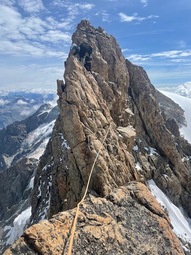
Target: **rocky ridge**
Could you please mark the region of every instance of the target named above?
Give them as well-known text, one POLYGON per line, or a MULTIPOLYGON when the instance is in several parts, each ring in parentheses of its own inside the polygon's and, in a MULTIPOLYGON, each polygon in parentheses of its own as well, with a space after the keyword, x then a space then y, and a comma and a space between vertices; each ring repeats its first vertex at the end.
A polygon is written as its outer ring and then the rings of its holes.
MULTIPOLYGON (((0 142, 2 146, 0 148, 0 172, 2 172, 13 165, 18 161, 23 158, 23 155, 25 155, 33 150, 34 151, 42 141, 37 141, 36 144, 27 144, 25 141, 28 135, 33 131, 37 129, 40 125, 44 125, 49 123, 57 118, 58 114, 58 107, 53 107, 49 104, 43 104, 36 112, 27 118, 21 121, 17 121, 9 125, 5 128, 0 131, 0 142)), ((43 141, 43 134, 42 139, 43 141)))
MULTIPOLYGON (((73 254, 105 254, 109 255, 124 254, 152 254, 161 255, 168 254, 179 255, 184 254, 179 242, 174 233, 172 232, 169 218, 164 212, 144 184, 136 182, 130 182, 132 183, 114 190, 106 198, 102 198, 89 194, 84 204, 81 206, 73 250, 73 254)), ((53 255, 67 254, 68 244, 68 238, 75 213, 75 209, 63 212, 61 212, 51 218, 49 221, 45 220, 38 224, 34 225, 25 231, 22 237, 9 250, 4 253, 5 255, 14 254, 55 254, 53 255)))
MULTIPOLYGON (((37 223, 26 230, 23 235, 5 254, 66 254, 70 229, 76 205, 82 198, 90 170, 99 149, 100 154, 96 162, 90 186, 91 194, 89 194, 81 209, 74 244, 74 254, 146 254, 187 254, 183 250, 180 242, 173 232, 169 218, 159 205, 146 187, 146 181, 153 178, 157 184, 170 198, 177 205, 181 205, 190 217, 191 215, 190 184, 191 180, 190 145, 180 138, 178 132, 172 133, 168 124, 168 116, 160 107, 156 97, 157 93, 143 69, 125 60, 115 39, 109 35, 101 28, 95 29, 86 21, 81 21, 72 37, 73 42, 78 44, 82 41, 87 41, 93 48, 92 73, 88 72, 77 58, 69 55, 64 76, 65 82, 57 80, 60 114, 54 126, 52 137, 38 167, 35 178, 32 200, 32 211, 31 224, 37 223), (102 145, 102 142, 108 132, 107 138, 102 145), (38 223, 43 218, 48 219, 38 223)), ((177 114, 178 118, 182 120, 181 114, 177 114)), ((174 123, 178 125, 178 121, 174 119, 174 123)))
MULTIPOLYGON (((11 243, 14 238, 19 237, 18 230, 15 225, 18 218, 21 214, 24 215, 26 209, 28 212, 31 207, 30 198, 34 180, 34 175, 38 165, 39 158, 45 149, 46 144, 51 136, 51 131, 55 120, 58 115, 58 107, 54 107, 48 104, 44 104, 32 115, 24 120, 13 123, 0 131, 0 141, 1 145, 0 152, 0 165, 1 163, 0 171, 0 216, 0 254, 5 246, 11 243)), ((20 225, 25 223, 22 222, 20 225)))

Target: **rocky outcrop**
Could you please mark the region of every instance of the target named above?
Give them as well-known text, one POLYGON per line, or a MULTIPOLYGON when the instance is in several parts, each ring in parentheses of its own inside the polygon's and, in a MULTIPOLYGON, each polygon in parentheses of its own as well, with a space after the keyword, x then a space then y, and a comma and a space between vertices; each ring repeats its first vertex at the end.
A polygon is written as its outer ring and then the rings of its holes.
MULTIPOLYGON (((31 205, 30 201, 31 191, 33 187, 34 175, 38 165, 39 160, 38 159, 45 149, 46 144, 51 135, 51 127, 53 126, 55 119, 58 115, 58 107, 53 107, 47 104, 40 107, 38 111, 23 121, 14 123, 10 125, 6 128, 0 131, 0 140, 1 144, 0 153, 1 168, 0 177, 0 250, 1 255, 5 247, 14 241, 14 239, 19 237, 24 227, 25 220, 21 219, 23 214, 26 220, 25 212, 30 210, 31 205), (17 224, 16 222, 19 216, 22 221, 17 224)), ((30 219, 30 212, 28 215, 30 219)))
MULTIPOLYGON (((166 192, 175 204, 181 204, 186 210, 191 217, 191 202, 190 204, 191 193, 190 189, 191 183, 191 166, 189 160, 182 160, 186 156, 190 156, 191 152, 185 156, 185 151, 180 151, 180 136, 175 128, 177 139, 173 133, 172 133, 163 116, 155 96, 156 90, 151 83, 145 71, 140 67, 134 65, 128 61, 126 61, 130 76, 130 82, 129 91, 134 109, 135 121, 135 129, 137 132, 137 142, 138 146, 142 152, 142 156, 136 153, 136 156, 140 165, 147 169, 145 174, 143 170, 142 174, 147 178, 154 178, 159 187, 166 192), (155 156, 152 155, 152 162, 150 162, 150 158, 147 151, 145 154, 145 148, 153 147, 156 151, 155 156)), ((187 144, 185 140, 183 144, 187 144)))
MULTIPOLYGON (((80 212, 74 241, 73 254, 105 254, 109 255, 122 254, 132 254, 137 255, 141 254, 160 255, 168 254, 179 255, 184 254, 179 241, 172 231, 169 219, 144 184, 133 182, 127 186, 115 189, 105 198, 101 198, 91 194, 87 198, 80 208, 80 212)), ((75 213, 75 209, 64 212, 62 212, 54 216, 49 220, 45 220, 38 224, 32 226, 24 232, 23 236, 8 250, 3 255, 26 254, 41 254, 45 255, 54 254, 54 255, 67 254, 70 232, 75 213)))
MULTIPOLYGON (((171 199, 177 205, 182 206, 189 216, 191 214, 190 183, 191 185, 190 145, 179 136, 177 125, 173 128, 173 117, 170 121, 168 116, 158 104, 157 93, 144 70, 125 60, 115 39, 100 28, 96 29, 86 21, 82 21, 73 35, 72 40, 75 44, 85 41, 93 47, 92 73, 87 71, 77 57, 70 54, 65 64, 64 82, 57 80, 60 114, 56 121, 51 138, 45 152, 41 158, 35 177, 32 199, 32 208, 31 227, 25 231, 23 235, 5 254, 62 254, 66 254, 69 235, 77 203, 81 200, 84 193, 92 166, 94 167, 89 189, 90 193, 80 209, 80 213, 74 246, 74 254, 174 254, 184 254, 179 241, 173 232, 169 218, 159 205, 146 187, 146 181, 153 178, 157 184, 171 199)), ((182 114, 181 110, 178 116, 182 114)))
MULTIPOLYGON (((20 231, 18 228, 14 229, 15 219, 25 210, 30 207, 30 196, 33 185, 34 173, 35 169, 37 168, 38 160, 24 158, 18 162, 13 166, 0 173, 0 223, 0 253, 9 245, 14 241, 14 238, 18 238, 20 235, 16 233, 20 231)), ((23 225, 23 221, 18 224, 23 225)))
POLYGON ((18 204, 22 205, 22 202, 27 199, 28 199, 29 195, 28 193, 30 190, 29 188, 27 193, 27 187, 29 183, 29 181, 34 172, 34 171, 37 166, 37 160, 33 159, 27 159, 25 158, 17 163, 14 167, 12 167, 5 171, 1 173, 0 174, 0 194, 3 194, 0 199, 0 221, 2 220, 6 220, 13 216, 15 212, 15 208, 18 204), (9 189, 6 188, 9 187, 9 189))
POLYGON ((60 115, 55 126, 51 142, 47 152, 42 160, 35 179, 35 186, 33 198, 33 222, 38 221, 43 209, 42 203, 47 200, 47 188, 45 183, 47 178, 47 173, 52 178, 52 182, 50 190, 50 204, 49 215, 52 215, 60 211, 75 207, 77 203, 81 198, 94 160, 99 149, 101 150, 97 161, 96 162, 90 187, 92 189, 102 196, 108 195, 113 188, 124 184, 131 180, 139 179, 139 175, 136 170, 134 165, 134 161, 130 152, 135 134, 133 130, 131 132, 131 141, 129 145, 127 134, 125 139, 122 139, 121 131, 117 130, 117 126, 133 129, 128 123, 129 113, 123 110, 128 108, 128 97, 127 93, 129 82, 129 76, 125 60, 117 43, 113 37, 94 28, 84 21, 78 27, 77 31, 73 36, 73 41, 79 43, 84 37, 93 48, 93 58, 92 73, 90 73, 84 68, 82 63, 74 56, 69 56, 66 62, 65 77, 65 83, 58 81, 58 88, 60 115), (108 131, 108 135, 103 145, 102 142, 108 131), (39 196, 39 190, 44 190, 44 192, 39 196), (39 197, 38 201, 35 197, 39 197))

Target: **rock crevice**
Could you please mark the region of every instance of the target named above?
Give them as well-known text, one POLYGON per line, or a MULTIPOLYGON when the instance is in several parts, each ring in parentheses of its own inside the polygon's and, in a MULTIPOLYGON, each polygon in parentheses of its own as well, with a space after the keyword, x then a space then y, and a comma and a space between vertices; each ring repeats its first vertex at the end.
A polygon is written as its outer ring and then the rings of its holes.
MULTIPOLYGON (((83 195, 91 169, 98 152, 100 152, 95 164, 87 198, 81 207, 75 239, 74 248, 74 254, 106 254, 148 254, 157 255, 171 254, 176 255, 185 254, 179 240, 173 232, 170 220, 146 186, 147 179, 154 179, 157 184, 175 204, 182 206, 187 213, 191 215, 190 189, 191 175, 190 161, 183 161, 183 157, 188 157, 189 146, 176 130, 172 130, 168 117, 158 103, 157 93, 143 69, 125 60, 115 39, 100 28, 94 28, 86 21, 81 21, 72 37, 72 41, 78 45, 83 41, 87 42, 93 48, 92 59, 92 72, 87 71, 78 57, 69 54, 65 67, 64 81, 57 80, 60 114, 55 124, 52 135, 45 152, 41 159, 36 173, 32 198, 32 213, 31 222, 32 226, 25 231, 22 238, 15 243, 5 254, 19 254, 20 250, 29 249, 23 238, 35 244, 35 252, 42 254, 66 254, 68 238, 75 212, 75 208, 83 195), (39 223, 42 219, 48 219, 43 221, 39 223)), ((182 121, 181 110, 177 115, 182 121)), ((26 254, 30 254, 27 250, 26 254)))

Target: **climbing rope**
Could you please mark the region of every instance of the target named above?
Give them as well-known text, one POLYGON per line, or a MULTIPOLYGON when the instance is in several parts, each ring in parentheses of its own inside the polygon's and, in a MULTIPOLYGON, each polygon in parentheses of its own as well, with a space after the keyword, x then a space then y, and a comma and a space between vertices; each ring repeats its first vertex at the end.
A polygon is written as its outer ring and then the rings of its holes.
MULTIPOLYGON (((74 236, 76 229, 77 221, 79 213, 80 206, 83 202, 87 194, 89 187, 92 175, 95 165, 95 164, 97 160, 101 150, 101 145, 96 155, 96 157, 93 163, 88 179, 85 191, 83 196, 81 200, 78 202, 75 216, 72 227, 71 232, 69 246, 67 255, 72 255, 72 250, 73 246, 74 236)), ((102 145, 103 145, 107 137, 111 126, 110 127, 110 123, 109 126, 105 136, 101 144, 102 145)))

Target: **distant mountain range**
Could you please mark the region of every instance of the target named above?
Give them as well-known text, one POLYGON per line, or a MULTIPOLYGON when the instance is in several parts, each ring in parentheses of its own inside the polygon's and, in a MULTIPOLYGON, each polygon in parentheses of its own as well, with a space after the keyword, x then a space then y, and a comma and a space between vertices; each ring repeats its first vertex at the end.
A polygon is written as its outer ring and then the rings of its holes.
MULTIPOLYGON (((164 92, 165 91, 173 93, 189 98, 191 98, 191 82, 187 82, 182 85, 180 85, 176 87, 168 87, 164 88, 164 92)), ((162 89, 163 91, 163 88, 162 89)))
MULTIPOLYGON (((94 48, 92 55, 92 72, 87 71, 78 57, 70 54, 65 63, 64 81, 57 80, 58 105, 59 111, 57 117, 47 104, 40 107, 38 111, 24 120, 15 122, 0 131, 0 241, 0 254, 12 255, 51 254, 57 255, 71 253, 68 247, 72 238, 71 232, 75 227, 75 218, 77 223, 74 244, 72 248, 72 254, 158 254, 191 255, 191 249, 191 144, 181 136, 179 129, 188 123, 186 116, 178 104, 155 89, 144 69, 133 64, 122 56, 122 52, 115 38, 104 31, 101 27, 95 28, 86 20, 82 20, 77 26, 77 30, 72 36, 72 41, 77 44, 86 38, 87 43, 94 48), (76 211, 77 204, 80 211, 76 211), (49 142, 45 146, 44 141, 49 142)), ((16 104, 24 105, 34 99, 16 98, 16 104)))
MULTIPOLYGON (((42 155, 51 136, 53 127, 58 114, 58 107, 56 106, 56 94, 52 91, 42 91, 1 91, 0 98, 0 130, 0 144, 1 142, 0 151, 0 194, 5 194, 0 200, 0 235, 2 242, 0 245, 0 249, 10 244, 21 235, 31 215, 30 194, 33 187, 34 179, 34 175, 38 165, 40 156, 42 155), (12 187, 11 192, 6 187, 8 186, 12 187)), ((185 110, 185 97, 191 98, 191 86, 188 84, 173 88, 174 94, 168 92, 160 91, 173 100, 185 110)), ((187 122, 188 120, 187 111, 185 111, 185 115, 187 122)), ((191 104, 191 99, 188 99, 188 105, 191 104)), ((189 123, 186 128, 190 127, 191 123, 190 121, 189 123)), ((165 88, 168 91, 172 89, 165 88)))
POLYGON ((7 116, 7 109, 13 109, 12 114, 13 118, 7 119, 8 121, 12 121, 16 118, 23 117, 22 111, 28 111, 27 115, 38 106, 41 105, 33 114, 20 121, 16 121, 1 129, 0 134, 0 205, 0 252, 2 246, 12 243, 22 232, 24 227, 27 223, 27 221, 30 216, 30 195, 34 180, 34 175, 39 162, 39 159, 43 153, 51 136, 53 127, 59 112, 58 110, 58 106, 55 106, 55 95, 52 93, 47 93, 41 94, 37 93, 23 92, 10 92, 2 97, 6 104, 0 108, 4 112, 4 116, 7 116), (25 216, 25 221, 20 222, 18 216, 20 213, 25 216), (52 102, 51 103, 40 104, 45 101, 52 102), (13 103, 11 108, 11 102, 13 103), (18 114, 15 117, 14 114, 18 114), (19 222, 17 223, 17 217, 19 222), (25 215, 27 211, 27 216, 25 215))
POLYGON ((32 114, 43 104, 48 103, 52 105, 56 105, 56 98, 57 100, 56 92, 52 90, 28 90, 10 91, 0 90, 0 129, 1 129, 14 122, 15 121, 19 121, 25 119, 32 114))

